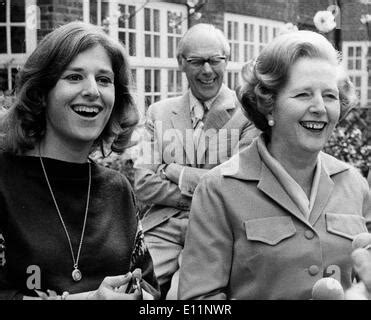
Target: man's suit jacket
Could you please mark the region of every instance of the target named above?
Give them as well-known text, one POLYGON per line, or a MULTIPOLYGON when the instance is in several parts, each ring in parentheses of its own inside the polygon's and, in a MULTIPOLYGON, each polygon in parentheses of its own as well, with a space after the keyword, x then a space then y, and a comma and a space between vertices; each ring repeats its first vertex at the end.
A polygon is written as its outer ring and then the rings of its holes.
POLYGON ((196 156, 193 139, 193 130, 190 109, 189 92, 180 97, 170 98, 156 103, 150 106, 147 112, 146 123, 141 143, 141 150, 140 155, 135 164, 135 177, 134 188, 138 199, 145 203, 152 205, 142 220, 144 231, 157 225, 181 211, 189 211, 194 190, 202 176, 210 169, 227 160, 240 149, 249 145, 259 132, 251 122, 243 115, 238 101, 234 92, 223 85, 217 97, 211 106, 204 121, 204 129, 206 133, 206 145, 201 144, 196 156), (160 172, 166 165, 168 173, 178 178, 183 167, 185 166, 180 189, 178 184, 162 177, 160 172))

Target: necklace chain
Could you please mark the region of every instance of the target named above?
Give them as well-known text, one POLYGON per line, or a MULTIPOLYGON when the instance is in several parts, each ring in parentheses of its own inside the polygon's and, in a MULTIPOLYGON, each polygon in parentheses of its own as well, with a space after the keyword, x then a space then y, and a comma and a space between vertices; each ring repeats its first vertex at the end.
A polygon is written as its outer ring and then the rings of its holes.
POLYGON ((42 168, 48 187, 54 203, 56 209, 66 235, 68 241, 75 270, 78 270, 78 264, 80 256, 83 240, 85 231, 88 212, 89 203, 90 199, 91 181, 91 167, 90 162, 88 162, 89 174, 89 179, 87 197, 85 212, 84 221, 81 236, 78 250, 76 260, 75 258, 71 240, 65 224, 60 211, 49 181, 43 161, 39 149, 39 157, 42 168))

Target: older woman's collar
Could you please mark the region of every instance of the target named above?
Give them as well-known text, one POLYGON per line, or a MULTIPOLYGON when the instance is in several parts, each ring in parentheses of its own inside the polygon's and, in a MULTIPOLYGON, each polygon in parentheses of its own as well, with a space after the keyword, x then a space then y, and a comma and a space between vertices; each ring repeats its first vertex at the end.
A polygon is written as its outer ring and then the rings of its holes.
MULTIPOLYGON (((257 147, 257 139, 255 139, 250 146, 244 149, 227 161, 220 166, 220 171, 223 176, 230 177, 243 180, 260 180, 261 176, 262 162, 259 155, 257 147)), ((351 166, 323 152, 320 152, 322 167, 330 177, 331 176, 342 172, 350 169, 351 166)))

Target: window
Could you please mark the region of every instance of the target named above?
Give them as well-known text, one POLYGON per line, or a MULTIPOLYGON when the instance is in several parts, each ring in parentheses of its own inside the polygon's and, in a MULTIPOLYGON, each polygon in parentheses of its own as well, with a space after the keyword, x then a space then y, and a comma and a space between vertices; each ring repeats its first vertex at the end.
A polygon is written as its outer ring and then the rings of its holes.
POLYGON ((259 53, 261 52, 264 47, 268 42, 268 26, 266 26, 260 25, 259 28, 259 53))
POLYGON ((371 108, 371 46, 363 41, 343 41, 343 62, 345 67, 347 67, 349 76, 355 87, 357 93, 360 99, 360 106, 363 108, 367 107, 371 108))
POLYGON ((109 20, 106 19, 109 18, 109 1, 101 0, 90 0, 89 3, 90 12, 89 10, 90 19, 90 23, 100 26, 103 26, 110 21, 109 20))
POLYGON ((6 66, 8 67, 4 67, 0 68, 0 107, 4 106, 2 105, 10 106, 12 102, 13 97, 12 95, 14 90, 16 74, 18 73, 18 68, 17 68, 13 66, 6 66))
POLYGON ((176 50, 182 35, 183 34, 182 25, 183 18, 182 13, 177 12, 167 11, 167 31, 168 37, 167 35, 168 43, 168 58, 176 58, 176 50))
POLYGON ((368 77, 367 86, 367 104, 370 108, 371 106, 371 46, 368 47, 367 56, 367 61, 366 61, 368 77))
POLYGON ((157 101, 159 101, 161 97, 160 92, 160 86, 161 80, 160 73, 160 69, 146 69, 144 70, 145 98, 145 105, 146 109, 152 104, 157 101))
POLYGON ((243 63, 255 58, 260 52, 265 45, 275 37, 277 36, 280 28, 284 23, 279 21, 265 19, 249 16, 232 14, 230 13, 225 13, 225 33, 231 48, 231 52, 230 61, 234 62, 243 63))
POLYGON ((348 70, 361 70, 362 68, 362 47, 360 46, 350 46, 352 47, 348 47, 348 70))
POLYGON ((182 72, 178 70, 174 69, 175 70, 168 70, 168 93, 168 97, 173 97, 178 96, 182 94, 182 72))
POLYGON ((245 62, 246 62, 254 58, 254 25, 252 24, 244 23, 244 38, 243 36, 244 44, 244 53, 243 57, 245 62))
POLYGON ((120 40, 124 43, 127 49, 130 56, 136 56, 136 10, 135 6, 131 5, 119 4, 119 11, 120 15, 118 18, 118 36, 120 40))
POLYGON ((238 71, 228 71, 227 74, 227 86, 233 90, 237 88, 239 84, 239 78, 240 72, 238 71))
POLYGON ((158 9, 144 8, 144 26, 145 48, 145 57, 160 57, 160 12, 158 9))
POLYGON ((0 0, 0 54, 22 53, 26 53, 26 33, 25 10, 25 0, 0 0))
POLYGON ((238 26, 239 28, 239 23, 235 21, 228 21, 227 24, 227 38, 231 49, 230 60, 231 61, 239 62, 239 31, 238 26))

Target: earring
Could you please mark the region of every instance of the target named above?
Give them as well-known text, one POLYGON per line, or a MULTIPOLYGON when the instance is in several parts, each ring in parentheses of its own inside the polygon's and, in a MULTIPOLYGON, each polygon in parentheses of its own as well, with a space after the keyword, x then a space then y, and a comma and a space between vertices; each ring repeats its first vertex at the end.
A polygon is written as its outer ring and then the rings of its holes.
POLYGON ((268 124, 271 128, 272 127, 275 125, 275 122, 272 116, 270 115, 268 115, 268 124))

